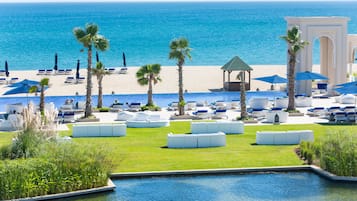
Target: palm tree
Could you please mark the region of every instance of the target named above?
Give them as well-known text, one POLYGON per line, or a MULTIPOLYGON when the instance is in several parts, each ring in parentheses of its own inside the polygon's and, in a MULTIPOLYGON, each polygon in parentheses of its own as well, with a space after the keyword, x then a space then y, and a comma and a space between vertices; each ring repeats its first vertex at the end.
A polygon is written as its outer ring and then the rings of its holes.
POLYGON ((137 80, 140 85, 148 85, 148 97, 147 106, 152 106, 154 105, 153 100, 153 92, 152 87, 153 89, 153 84, 157 84, 161 80, 159 76, 161 69, 161 65, 159 64, 149 64, 142 66, 137 72, 136 74, 137 80))
MULTIPOLYGON (((46 87, 49 86, 49 78, 45 78, 41 79, 39 84, 40 90, 40 102, 39 106, 40 108, 40 112, 43 113, 44 111, 45 101, 45 97, 44 92, 46 87)), ((38 92, 38 86, 34 85, 36 86, 32 86, 29 90, 29 93, 34 93, 38 92)))
POLYGON ((84 117, 86 118, 92 115, 91 97, 92 81, 91 75, 92 63, 92 49, 93 47, 98 50, 103 51, 107 50, 109 47, 109 41, 103 36, 98 34, 99 30, 98 31, 98 27, 96 24, 88 23, 90 24, 86 24, 84 31, 83 29, 79 27, 73 28, 73 32, 77 40, 87 49, 88 57, 87 62, 88 60, 87 71, 87 75, 86 96, 86 100, 85 113, 84 117))
POLYGON ((285 36, 281 36, 281 38, 287 42, 288 46, 288 54, 289 58, 288 63, 288 99, 289 99, 287 111, 291 111, 295 110, 295 102, 294 98, 295 84, 295 71, 296 57, 299 51, 309 44, 307 41, 305 41, 301 40, 301 34, 299 29, 296 25, 289 30, 287 31, 287 35, 285 36))
POLYGON ((91 70, 92 74, 96 76, 97 77, 98 85, 98 99, 97 108, 102 108, 103 102, 102 79, 103 81, 104 76, 110 74, 108 71, 106 71, 104 66, 102 62, 98 61, 96 65, 96 68, 92 68, 91 70))
POLYGON ((181 38, 171 41, 170 46, 169 59, 172 59, 177 60, 177 63, 179 75, 179 108, 178 106, 179 111, 179 115, 183 115, 184 113, 184 106, 183 87, 183 71, 182 67, 185 62, 186 57, 190 59, 191 59, 191 57, 190 53, 191 49, 189 46, 189 41, 185 38, 181 38))
POLYGON ((246 107, 246 100, 245 83, 245 73, 244 71, 240 71, 238 75, 237 74, 237 79, 241 80, 240 81, 240 99, 241 115, 241 120, 244 120, 248 118, 248 115, 246 107))

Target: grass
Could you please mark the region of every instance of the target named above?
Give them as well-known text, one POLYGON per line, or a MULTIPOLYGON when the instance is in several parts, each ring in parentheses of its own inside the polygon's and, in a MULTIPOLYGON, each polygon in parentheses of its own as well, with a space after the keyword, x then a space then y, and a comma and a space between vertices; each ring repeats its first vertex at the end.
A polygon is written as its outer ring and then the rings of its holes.
MULTIPOLYGON (((190 122, 171 122, 171 126, 163 128, 127 128, 127 137, 79 138, 73 139, 74 141, 85 144, 90 144, 107 147, 114 162, 115 166, 113 172, 131 172, 154 171, 177 170, 223 168, 257 167, 303 165, 303 163, 293 151, 299 145, 277 146, 272 146, 254 145, 256 131, 269 130, 302 130, 309 129, 314 131, 315 138, 319 138, 323 136, 330 130, 351 130, 356 128, 356 126, 340 125, 321 125, 317 124, 303 125, 273 125, 251 126, 245 126, 245 133, 238 135, 227 135, 227 146, 214 148, 186 149, 170 149, 164 148, 167 144, 167 135, 169 132, 176 133, 190 133, 190 122)), ((0 145, 11 142, 12 133, 0 133, 0 145)), ((63 136, 70 136, 72 131, 70 130, 59 133, 63 136)))

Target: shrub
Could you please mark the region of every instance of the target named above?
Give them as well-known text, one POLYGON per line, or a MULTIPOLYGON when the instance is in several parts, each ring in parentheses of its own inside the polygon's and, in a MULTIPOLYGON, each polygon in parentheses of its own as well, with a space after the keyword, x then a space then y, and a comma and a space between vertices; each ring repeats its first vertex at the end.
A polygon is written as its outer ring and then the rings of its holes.
POLYGON ((143 105, 145 106, 141 106, 141 110, 144 111, 148 110, 153 111, 161 111, 161 108, 159 106, 153 105, 143 105))
POLYGON ((99 108, 99 112, 109 112, 110 108, 106 107, 101 107, 103 108, 99 108))
POLYGON ((112 166, 112 162, 106 157, 106 152, 101 148, 90 146, 85 146, 73 143, 57 143, 49 142, 41 145, 41 152, 38 153, 38 157, 29 159, 6 160, 0 161, 0 200, 11 199, 66 192, 102 186, 106 185, 112 166))

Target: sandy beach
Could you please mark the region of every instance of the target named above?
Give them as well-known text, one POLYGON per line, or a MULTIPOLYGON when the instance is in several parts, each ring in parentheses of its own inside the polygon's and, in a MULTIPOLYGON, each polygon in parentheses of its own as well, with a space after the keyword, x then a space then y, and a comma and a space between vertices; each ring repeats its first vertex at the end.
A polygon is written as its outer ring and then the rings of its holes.
MULTIPOLYGON (((220 66, 184 66, 184 89, 190 92, 207 92, 221 89, 223 85, 223 73, 220 66)), ((45 77, 50 78, 50 86, 46 91, 46 96, 55 96, 75 95, 77 91, 79 95, 85 95, 86 82, 79 84, 69 84, 64 82, 68 76, 75 76, 75 69, 73 69, 72 75, 37 75, 38 71, 10 71, 10 78, 14 77, 18 77, 20 81, 24 79, 38 80, 38 81, 45 77)), ((104 94, 138 94, 147 93, 147 86, 141 86, 137 83, 136 74, 139 67, 128 67, 128 74, 119 74, 118 72, 120 68, 116 68, 116 72, 110 75, 106 75, 103 81, 103 88, 104 94)), ((270 84, 260 81, 254 80, 253 78, 277 74, 283 77, 286 77, 286 65, 251 65, 253 69, 251 73, 252 80, 251 83, 251 89, 270 90, 270 84)), ((176 93, 178 89, 178 75, 176 66, 163 66, 160 75, 162 82, 160 82, 154 86, 154 93, 176 93)), ((97 94, 98 92, 96 76, 92 78, 93 84, 92 94, 97 94)), ((2 85, 0 88, 0 94, 3 94, 10 89, 7 85, 2 85)), ((231 81, 235 80, 238 72, 233 72, 231 75, 231 81)), ((80 69, 80 75, 86 77, 86 69, 80 69)), ((10 96, 24 96, 27 94, 18 94, 16 95, 7 95, 10 96)), ((313 71, 318 71, 318 66, 314 66, 313 71)), ((356 64, 354 67, 354 72, 357 72, 356 64)), ((31 94, 28 96, 32 96, 35 94, 31 94)))

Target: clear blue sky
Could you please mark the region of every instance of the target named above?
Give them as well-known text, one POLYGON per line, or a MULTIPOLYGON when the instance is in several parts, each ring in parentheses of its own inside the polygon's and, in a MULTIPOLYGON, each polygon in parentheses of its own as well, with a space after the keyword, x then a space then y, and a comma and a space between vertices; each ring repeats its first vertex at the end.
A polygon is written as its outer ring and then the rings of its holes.
MULTIPOLYGON (((203 2, 207 1, 207 2, 211 1, 215 1, 219 2, 220 0, 0 0, 0 2, 6 3, 23 2, 178 2, 197 1, 203 2)), ((221 0, 223 1, 241 1, 245 2, 262 1, 268 2, 271 1, 317 1, 324 1, 322 2, 331 1, 342 1, 340 0, 221 0)), ((357 0, 342 0, 345 1, 357 1, 357 0)))

